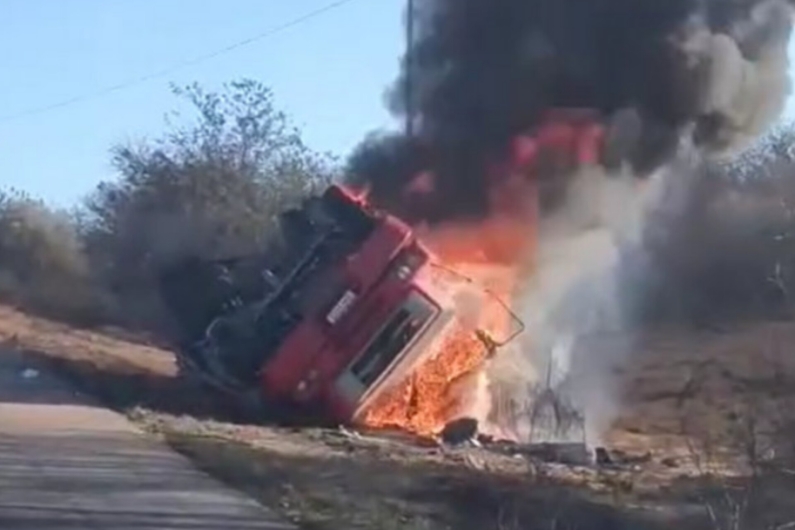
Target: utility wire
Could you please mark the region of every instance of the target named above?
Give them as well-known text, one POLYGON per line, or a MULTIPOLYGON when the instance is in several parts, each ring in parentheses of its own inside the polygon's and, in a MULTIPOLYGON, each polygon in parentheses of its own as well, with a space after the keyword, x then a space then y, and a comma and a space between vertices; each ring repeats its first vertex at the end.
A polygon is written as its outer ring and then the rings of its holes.
POLYGON ((6 122, 39 114, 91 100, 141 84, 146 82, 207 61, 275 35, 292 28, 346 4, 350 3, 355 0, 338 0, 282 24, 271 28, 258 34, 209 53, 185 60, 163 69, 89 93, 77 96, 44 106, 38 107, 12 114, 0 116, 0 123, 6 122))

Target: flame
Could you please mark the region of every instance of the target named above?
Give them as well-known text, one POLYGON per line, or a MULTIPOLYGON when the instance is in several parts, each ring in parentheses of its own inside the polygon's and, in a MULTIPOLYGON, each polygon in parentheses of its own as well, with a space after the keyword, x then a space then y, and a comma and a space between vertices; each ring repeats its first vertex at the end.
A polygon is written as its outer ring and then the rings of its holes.
POLYGON ((367 426, 377 428, 396 428, 428 436, 436 435, 449 421, 458 417, 475 415, 473 410, 484 405, 469 398, 492 351, 478 334, 479 329, 498 342, 512 332, 512 316, 495 297, 505 301, 510 300, 519 277, 518 259, 528 248, 533 240, 527 237, 527 226, 502 218, 476 225, 451 227, 426 234, 425 243, 433 250, 441 268, 427 268, 419 282, 431 283, 448 293, 456 310, 456 317, 447 333, 436 341, 428 355, 428 359, 405 381, 381 395, 366 412, 363 421, 367 426), (477 287, 462 281, 461 276, 471 280, 477 287))
MULTIPOLYGON (((435 255, 437 266, 424 270, 420 283, 425 282, 448 294, 456 311, 455 323, 430 348, 427 359, 404 381, 381 395, 364 414, 363 424, 376 428, 397 428, 428 436, 436 436, 448 422, 464 415, 476 415, 479 404, 468 401, 494 349, 477 331, 484 331, 497 342, 511 333, 512 316, 500 302, 510 302, 521 280, 532 271, 532 262, 537 244, 538 210, 538 193, 535 180, 536 162, 539 155, 568 158, 578 165, 594 163, 598 158, 601 129, 590 114, 581 112, 570 119, 555 113, 550 113, 550 121, 531 134, 516 137, 506 161, 494 167, 487 177, 491 215, 483 220, 432 228, 417 227, 417 234, 435 255), (472 289, 443 271, 453 270, 480 286, 480 296, 466 298, 472 289)), ((423 172, 416 176, 405 191, 410 194, 434 193, 434 174, 423 172)))

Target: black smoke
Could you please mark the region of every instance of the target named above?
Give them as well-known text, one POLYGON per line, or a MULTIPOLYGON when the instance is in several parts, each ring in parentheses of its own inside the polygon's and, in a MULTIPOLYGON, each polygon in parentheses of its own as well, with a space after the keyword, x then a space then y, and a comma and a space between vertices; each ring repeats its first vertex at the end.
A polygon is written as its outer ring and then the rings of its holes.
POLYGON ((398 117, 406 114, 405 79, 410 78, 416 135, 410 139, 399 134, 366 140, 350 160, 351 184, 367 184, 375 201, 407 217, 435 220, 485 213, 485 173, 487 165, 503 156, 512 137, 535 126, 545 110, 557 107, 585 107, 598 110, 607 125, 617 123, 620 145, 613 158, 643 177, 672 158, 684 142, 706 154, 726 152, 759 135, 779 113, 788 88, 786 48, 791 26, 790 5, 782 0, 421 0, 415 16, 416 40, 392 92, 392 110, 398 117), (432 168, 438 177, 435 199, 431 204, 412 204, 400 192, 420 168, 432 168))

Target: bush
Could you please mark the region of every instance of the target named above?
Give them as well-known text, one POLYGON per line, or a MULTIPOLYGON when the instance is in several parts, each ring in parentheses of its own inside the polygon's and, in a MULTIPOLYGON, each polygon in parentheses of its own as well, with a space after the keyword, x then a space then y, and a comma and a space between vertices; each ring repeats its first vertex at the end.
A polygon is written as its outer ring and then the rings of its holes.
POLYGON ((274 238, 277 214, 307 194, 327 184, 332 177, 331 160, 310 151, 284 115, 274 108, 270 91, 258 82, 246 80, 227 85, 221 94, 207 93, 195 85, 174 90, 175 94, 187 100, 197 116, 184 127, 173 127, 159 140, 138 146, 120 145, 113 148, 113 161, 120 178, 116 181, 101 184, 85 204, 85 223, 82 234, 92 267, 122 309, 120 316, 129 321, 152 327, 164 319, 153 282, 154 273, 175 260, 189 256, 217 258, 266 252, 274 238))
POLYGON ((795 165, 790 159, 786 149, 778 149, 782 137, 792 136, 793 132, 777 131, 772 145, 766 144, 744 156, 741 164, 726 165, 704 164, 692 169, 694 173, 684 203, 669 205, 652 215, 644 247, 647 257, 647 274, 623 287, 628 291, 632 290, 643 293, 633 309, 637 318, 648 323, 663 321, 704 325, 735 320, 792 318, 795 287, 795 165))
POLYGON ((0 297, 8 302, 58 318, 80 323, 92 323, 103 319, 105 310, 100 292, 93 283, 87 259, 74 223, 68 214, 51 210, 41 202, 14 192, 0 193, 0 297))
POLYGON ((26 308, 71 321, 110 320, 117 324, 160 330, 165 317, 154 282, 154 273, 166 264, 189 255, 211 258, 263 253, 273 248, 277 214, 309 193, 327 184, 334 176, 333 160, 310 151, 284 114, 275 109, 270 91, 257 81, 245 80, 228 84, 221 93, 206 92, 196 85, 173 89, 195 113, 190 117, 180 117, 181 126, 171 126, 161 138, 135 145, 115 145, 111 157, 119 179, 101 184, 72 215, 52 210, 42 203, 11 191, 0 196, 0 297, 26 308))

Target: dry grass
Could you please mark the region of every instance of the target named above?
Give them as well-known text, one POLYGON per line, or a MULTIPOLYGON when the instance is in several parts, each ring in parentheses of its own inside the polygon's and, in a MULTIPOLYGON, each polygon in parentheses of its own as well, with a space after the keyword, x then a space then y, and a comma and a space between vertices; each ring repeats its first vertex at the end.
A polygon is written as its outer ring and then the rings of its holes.
POLYGON ((20 348, 37 351, 53 359, 91 363, 99 369, 111 372, 115 371, 132 372, 174 377, 176 370, 173 354, 150 344, 141 336, 133 336, 122 331, 111 328, 92 331, 82 330, 63 324, 26 314, 11 307, 0 305, 0 340, 20 348))
MULTIPOLYGON (((308 528, 469 529, 664 528, 674 524, 684 528, 720 527, 710 522, 707 507, 729 514, 737 508, 725 500, 754 489, 754 504, 745 517, 764 515, 765 528, 777 528, 795 519, 788 500, 795 494, 795 479, 787 471, 785 447, 780 442, 772 453, 766 449, 772 440, 758 424, 753 429, 761 465, 759 475, 750 478, 743 452, 749 447, 740 434, 750 411, 773 420, 773 411, 790 411, 795 368, 783 345, 795 343, 795 325, 767 324, 720 333, 692 334, 670 331, 649 336, 622 371, 627 393, 626 407, 607 439, 610 446, 638 459, 639 464, 614 470, 549 465, 477 449, 449 451, 399 442, 358 438, 323 430, 292 431, 237 422, 212 394, 177 379, 172 354, 143 341, 135 342, 110 329, 108 333, 80 331, 0 307, 0 339, 51 365, 112 406, 128 412, 132 418, 194 460, 202 468, 268 504, 308 528)), ((781 430, 786 423, 769 421, 781 430)))
POLYGON ((453 450, 418 446, 382 438, 351 436, 342 432, 323 430, 304 430, 300 431, 196 421, 138 411, 136 418, 207 471, 242 489, 306 528, 339 529, 452 529, 471 530, 506 528, 573 528, 582 521, 589 521, 589 528, 660 528, 659 523, 642 511, 616 502, 619 489, 626 489, 628 473, 542 464, 473 448, 453 450))

